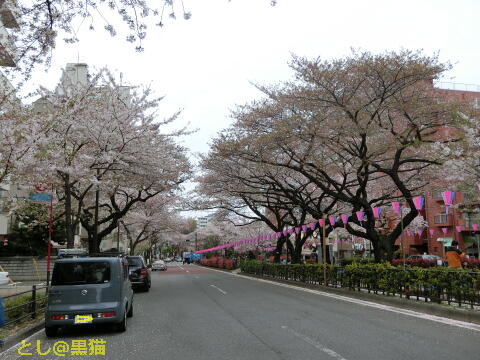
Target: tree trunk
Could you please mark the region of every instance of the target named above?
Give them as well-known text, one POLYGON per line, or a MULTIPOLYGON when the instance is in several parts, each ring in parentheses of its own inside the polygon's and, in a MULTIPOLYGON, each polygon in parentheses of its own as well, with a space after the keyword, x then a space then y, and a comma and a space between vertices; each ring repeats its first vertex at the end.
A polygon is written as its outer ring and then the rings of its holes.
POLYGON ((64 180, 65 198, 65 225, 66 231, 67 249, 72 249, 74 246, 74 228, 75 226, 72 222, 72 197, 71 190, 70 177, 68 173, 63 176, 64 180))
POLYGON ((100 251, 98 244, 99 245, 97 241, 95 241, 94 234, 90 232, 88 232, 88 236, 89 252, 90 254, 95 253, 99 253, 100 251))
POLYGON ((285 244, 285 239, 283 236, 277 240, 276 248, 275 252, 274 261, 276 263, 280 263, 280 259, 282 252, 284 242, 285 244))

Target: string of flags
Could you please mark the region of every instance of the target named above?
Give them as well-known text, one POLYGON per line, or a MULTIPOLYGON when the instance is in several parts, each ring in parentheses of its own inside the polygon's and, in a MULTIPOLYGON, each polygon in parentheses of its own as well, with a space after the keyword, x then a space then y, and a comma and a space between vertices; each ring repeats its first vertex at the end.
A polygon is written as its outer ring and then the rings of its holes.
MULTIPOLYGON (((306 234, 310 231, 327 226, 334 227, 337 223, 337 216, 329 216, 327 224, 323 219, 296 227, 289 228, 282 231, 237 241, 202 250, 196 251, 197 254, 215 251, 233 247, 237 249, 244 245, 254 244, 258 245, 260 242, 274 240, 284 237, 290 236, 294 234, 298 235, 302 232, 306 234)), ((441 193, 444 203, 446 212, 448 215, 448 208, 452 206, 455 193, 452 191, 446 191, 441 193)), ((424 208, 425 198, 421 196, 412 198, 415 208, 420 211, 424 208)), ((397 201, 393 201, 392 206, 395 214, 401 215, 401 203, 397 201)), ((382 207, 372 207, 374 219, 379 219, 382 214, 382 207)), ((362 227, 365 220, 365 211, 356 211, 356 216, 362 227)), ((349 216, 341 213, 340 218, 345 229, 349 220, 349 216)), ((337 243, 348 241, 354 242, 359 240, 363 242, 363 238, 353 237, 351 240, 336 240, 337 243)), ((274 251, 277 247, 267 247, 262 251, 274 251)), ((456 226, 456 231, 459 232, 463 231, 463 226, 456 226)), ((478 232, 478 224, 473 224, 473 231, 478 232)), ((407 228, 406 232, 409 237, 415 235, 407 228)), ((435 229, 428 229, 431 236, 436 233, 435 229)), ((448 234, 448 228, 444 227, 442 229, 443 234, 448 234)), ((416 233, 421 236, 424 230, 419 229, 416 233)), ((314 245, 311 243, 305 243, 304 246, 309 246, 314 245)))

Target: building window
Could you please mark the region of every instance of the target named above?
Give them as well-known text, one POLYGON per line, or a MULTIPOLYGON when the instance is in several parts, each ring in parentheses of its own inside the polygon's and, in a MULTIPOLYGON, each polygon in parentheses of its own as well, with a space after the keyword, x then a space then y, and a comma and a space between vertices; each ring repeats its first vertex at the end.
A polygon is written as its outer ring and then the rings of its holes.
POLYGON ((441 214, 438 214, 434 216, 434 224, 447 224, 448 219, 448 215, 445 213, 441 214))

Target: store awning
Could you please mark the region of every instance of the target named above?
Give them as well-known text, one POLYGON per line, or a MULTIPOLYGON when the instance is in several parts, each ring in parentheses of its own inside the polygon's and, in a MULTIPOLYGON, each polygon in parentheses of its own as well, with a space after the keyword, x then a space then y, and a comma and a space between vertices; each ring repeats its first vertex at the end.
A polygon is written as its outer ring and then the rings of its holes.
POLYGON ((453 240, 453 238, 447 237, 443 238, 439 238, 436 240, 443 243, 443 246, 451 246, 451 244, 453 240))

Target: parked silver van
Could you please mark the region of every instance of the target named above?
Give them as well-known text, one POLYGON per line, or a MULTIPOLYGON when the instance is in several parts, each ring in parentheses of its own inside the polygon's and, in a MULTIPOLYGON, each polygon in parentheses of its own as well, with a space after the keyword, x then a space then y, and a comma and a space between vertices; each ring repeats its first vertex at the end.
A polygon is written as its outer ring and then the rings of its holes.
POLYGON ((113 323, 118 331, 125 331, 127 326, 127 317, 133 316, 133 292, 128 273, 128 261, 123 257, 79 257, 77 258, 63 258, 56 261, 53 270, 51 285, 49 289, 45 321, 45 330, 47 337, 55 336, 59 327, 68 325, 79 326, 86 324, 96 324, 113 323))

